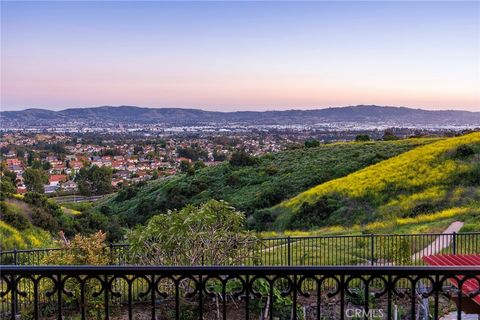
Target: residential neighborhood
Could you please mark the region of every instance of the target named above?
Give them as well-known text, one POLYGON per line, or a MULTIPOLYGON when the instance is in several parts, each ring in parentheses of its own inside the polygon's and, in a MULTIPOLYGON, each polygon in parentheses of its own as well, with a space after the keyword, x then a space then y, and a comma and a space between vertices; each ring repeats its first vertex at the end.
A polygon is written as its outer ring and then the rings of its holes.
POLYGON ((46 173, 48 179, 43 186, 44 194, 73 194, 79 191, 77 179, 80 170, 94 167, 107 168, 111 171, 111 179, 110 183, 113 190, 126 185, 173 175, 181 171, 181 166, 183 162, 193 166, 214 166, 228 159, 231 153, 236 150, 244 150, 253 155, 259 155, 269 152, 275 152, 283 149, 289 144, 295 143, 292 139, 274 136, 258 137, 250 137, 246 139, 239 139, 235 136, 212 136, 196 138, 156 138, 144 137, 126 138, 121 135, 115 135, 99 142, 94 142, 77 136, 66 134, 38 134, 13 132, 15 133, 4 133, 0 142, 3 164, 7 170, 15 173, 17 193, 26 193, 28 189, 24 181, 24 173, 28 168, 41 169, 46 173))

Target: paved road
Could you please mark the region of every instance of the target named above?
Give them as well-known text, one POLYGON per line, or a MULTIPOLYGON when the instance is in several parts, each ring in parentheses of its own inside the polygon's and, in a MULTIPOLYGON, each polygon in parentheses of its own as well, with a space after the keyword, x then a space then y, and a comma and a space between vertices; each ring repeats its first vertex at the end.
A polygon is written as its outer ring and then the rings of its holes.
MULTIPOLYGON (((424 256, 438 254, 444 249, 449 247, 453 239, 453 235, 440 235, 429 245, 420 251, 416 253, 412 256, 412 261, 419 260, 424 256)), ((460 221, 455 221, 446 228, 443 232, 443 234, 451 234, 454 232, 458 233, 462 227, 463 227, 464 223, 460 221)))
POLYGON ((76 196, 71 195, 71 196, 52 197, 51 199, 55 200, 57 203, 76 202, 92 202, 97 201, 105 197, 106 196, 95 196, 87 197, 78 195, 76 196))

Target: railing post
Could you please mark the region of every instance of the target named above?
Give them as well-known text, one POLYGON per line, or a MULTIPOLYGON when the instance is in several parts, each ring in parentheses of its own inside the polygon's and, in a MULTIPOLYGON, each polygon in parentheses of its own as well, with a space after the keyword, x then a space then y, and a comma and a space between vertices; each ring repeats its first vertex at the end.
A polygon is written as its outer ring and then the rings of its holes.
POLYGON ((288 246, 287 247, 288 259, 287 264, 288 262, 288 266, 291 266, 291 238, 289 235, 287 238, 287 242, 288 246))
POLYGON ((457 252, 457 233, 455 232, 453 232, 452 246, 453 250, 453 254, 456 254, 457 252))
MULTIPOLYGON (((12 280, 12 289, 11 289, 13 294, 12 296, 13 300, 12 307, 12 315, 16 317, 18 308, 18 304, 17 285, 15 281, 16 280, 12 280)), ((17 260, 17 251, 16 246, 13 251, 13 259, 14 265, 17 265, 18 261, 17 260)), ((12 279, 16 276, 12 275, 12 279)))
POLYGON ((114 263, 113 256, 113 243, 111 242, 109 243, 110 255, 110 262, 113 266, 114 263))
POLYGON ((374 253, 375 255, 374 248, 374 234, 370 234, 371 243, 370 254, 371 252, 371 265, 374 265, 374 253))

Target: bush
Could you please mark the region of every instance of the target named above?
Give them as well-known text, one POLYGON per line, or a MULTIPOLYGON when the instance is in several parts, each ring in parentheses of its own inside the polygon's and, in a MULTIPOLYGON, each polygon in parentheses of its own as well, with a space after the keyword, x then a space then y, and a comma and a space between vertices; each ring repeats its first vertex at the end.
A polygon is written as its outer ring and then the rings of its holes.
POLYGON ((268 165, 265 169, 265 172, 269 175, 271 176, 277 174, 279 170, 278 171, 278 167, 272 164, 268 165))
POLYGON ((473 167, 469 171, 466 177, 466 182, 470 184, 478 186, 479 184, 480 186, 480 163, 477 163, 473 165, 473 167))
MULTIPOLYGON (((110 264, 110 255, 106 254, 105 250, 106 246, 106 234, 101 231, 99 231, 94 234, 87 236, 77 235, 70 241, 65 238, 62 233, 60 235, 63 240, 57 241, 57 246, 63 250, 52 251, 42 259, 42 264, 65 265, 106 265, 110 264)), ((90 318, 104 318, 102 305, 103 297, 94 294, 100 291, 101 285, 96 281, 91 281, 85 288, 84 293, 85 303, 93 306, 91 308, 87 308, 90 318)), ((73 307, 78 308, 82 292, 80 282, 72 278, 65 282, 65 286, 66 290, 72 293, 72 297, 65 297, 65 302, 73 307)), ((47 292, 50 288, 48 286, 43 288, 42 292, 47 292)), ((114 281, 111 285, 115 288, 119 284, 114 281)))
POLYGON ((75 221, 75 229, 77 233, 87 234, 91 234, 99 230, 105 230, 107 235, 107 240, 112 242, 121 240, 124 234, 124 230, 121 228, 119 220, 117 216, 110 216, 108 217, 100 213, 93 211, 86 211, 74 217, 75 221))
POLYGON ((106 240, 106 233, 99 231, 89 236, 77 235, 70 241, 65 239, 61 233, 62 240, 57 241, 57 246, 64 250, 53 251, 43 258, 42 263, 44 264, 67 265, 107 265, 110 263, 109 256, 105 254, 106 240))
POLYGON ((467 145, 459 145, 461 146, 457 147, 454 153, 454 158, 460 159, 469 157, 470 156, 475 154, 475 152, 473 148, 471 146, 467 145))
POLYGON ((33 225, 39 227, 48 231, 53 232, 57 231, 59 228, 58 224, 54 217, 40 208, 34 208, 31 217, 33 225))
POLYGON ((320 146, 320 142, 317 140, 306 140, 304 144, 306 148, 320 147, 318 146, 320 146))
POLYGON ((355 139, 356 142, 363 142, 370 141, 370 136, 366 134, 359 134, 361 135, 357 135, 355 139))
POLYGON ((138 191, 138 188, 135 186, 126 186, 128 187, 123 187, 117 194, 117 195, 114 200, 114 201, 119 202, 125 201, 130 199, 136 196, 138 191))
POLYGON ((300 209, 294 216, 290 224, 290 228, 295 229, 309 229, 325 225, 332 214, 341 207, 338 200, 334 198, 328 197, 324 197, 319 199, 314 203, 304 202, 300 208, 300 209))

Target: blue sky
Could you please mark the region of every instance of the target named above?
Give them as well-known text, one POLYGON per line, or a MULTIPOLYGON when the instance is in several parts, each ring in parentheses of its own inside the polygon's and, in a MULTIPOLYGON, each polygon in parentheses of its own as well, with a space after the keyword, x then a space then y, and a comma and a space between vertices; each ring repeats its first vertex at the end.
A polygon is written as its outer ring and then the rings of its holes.
POLYGON ((103 105, 136 105, 154 107, 192 107, 213 110, 251 110, 307 108, 363 104, 400 105, 433 109, 459 109, 480 110, 480 2, 99 2, 2 2, 1 109, 10 110, 38 107, 54 109, 103 105))

